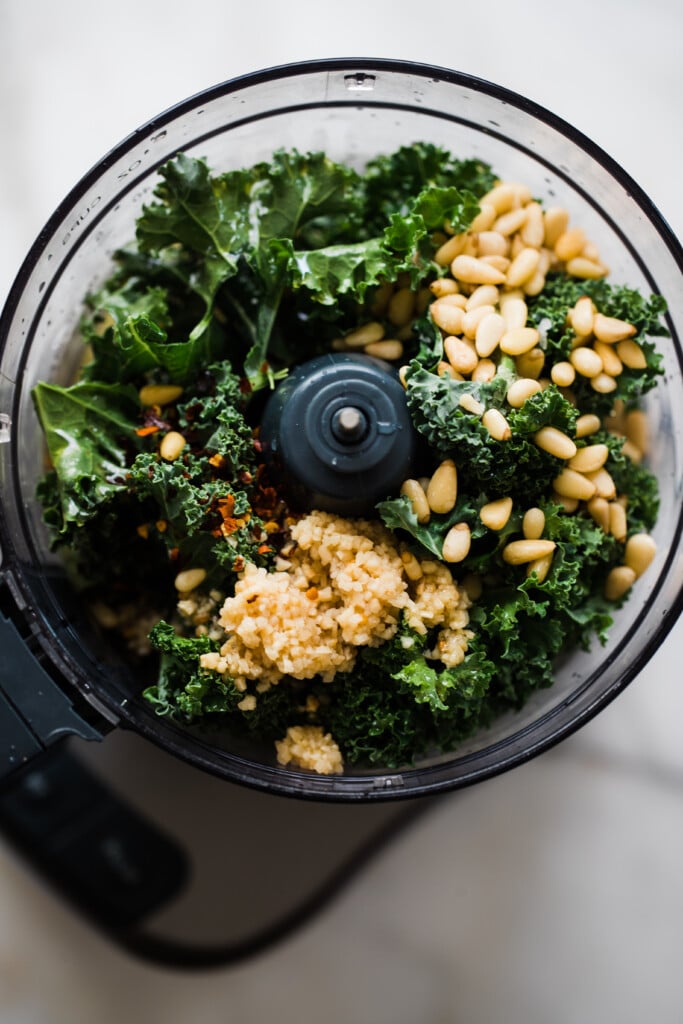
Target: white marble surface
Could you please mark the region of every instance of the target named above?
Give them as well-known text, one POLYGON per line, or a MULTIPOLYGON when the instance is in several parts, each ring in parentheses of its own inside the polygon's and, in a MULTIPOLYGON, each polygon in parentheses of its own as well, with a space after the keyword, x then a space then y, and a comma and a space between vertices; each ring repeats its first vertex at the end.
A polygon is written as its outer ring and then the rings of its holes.
MULTIPOLYGON (((680 623, 642 674, 616 702, 578 735, 526 767, 444 802, 388 849, 315 922, 271 952, 229 970, 194 975, 172 974, 128 960, 49 895, 6 848, 0 848, 0 1024, 78 1024, 161 1021, 166 1024, 282 1021, 375 1024, 594 1024, 681 1024, 683 1012, 680 960, 683 947, 683 685, 683 629, 680 623)), ((247 6, 222 0, 102 4, 77 1, 2 0, 0 12, 0 300, 4 297, 26 250, 58 201, 85 170, 132 128, 184 96, 236 74, 292 60, 330 56, 392 56, 449 66, 498 82, 530 97, 572 122, 619 161, 654 200, 680 237, 683 231, 680 40, 683 18, 679 0, 579 0, 563 6, 537 1, 422 7, 399 0, 334 4, 256 0, 247 6)))

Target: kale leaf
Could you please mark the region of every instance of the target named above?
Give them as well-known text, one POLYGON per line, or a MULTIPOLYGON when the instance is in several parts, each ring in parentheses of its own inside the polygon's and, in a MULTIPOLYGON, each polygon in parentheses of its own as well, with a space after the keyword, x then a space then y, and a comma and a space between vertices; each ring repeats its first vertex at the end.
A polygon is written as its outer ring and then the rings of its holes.
POLYGON ((149 635, 151 647, 161 655, 158 681, 143 692, 144 698, 154 705, 156 713, 162 716, 179 717, 189 721, 209 715, 229 713, 243 697, 232 682, 217 673, 202 669, 199 665, 200 655, 216 650, 218 645, 207 637, 185 637, 178 634, 172 625, 162 620, 153 627, 149 635))
POLYGON ((51 506, 55 509, 55 487, 58 492, 61 521, 59 531, 63 534, 70 524, 81 526, 94 516, 100 507, 126 486, 126 468, 130 451, 139 447, 135 431, 139 409, 138 397, 134 388, 114 384, 82 381, 68 387, 40 382, 33 390, 32 396, 43 431, 53 469, 51 506))

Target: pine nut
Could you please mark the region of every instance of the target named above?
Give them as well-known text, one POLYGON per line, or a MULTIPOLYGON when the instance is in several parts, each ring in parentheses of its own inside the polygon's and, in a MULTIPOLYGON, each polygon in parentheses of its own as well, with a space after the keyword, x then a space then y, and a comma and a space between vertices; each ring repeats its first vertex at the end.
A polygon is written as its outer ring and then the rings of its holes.
POLYGON ((402 358, 404 353, 404 347, 401 341, 394 339, 385 339, 380 341, 369 344, 364 347, 364 353, 389 362, 398 360, 402 358))
POLYGON ((444 341, 444 352, 451 366, 458 372, 466 376, 472 372, 478 363, 479 358, 475 349, 471 342, 464 338, 449 336, 444 341))
POLYGON ((542 247, 544 240, 544 227, 543 212, 542 208, 538 202, 531 202, 525 207, 527 215, 526 220, 520 231, 521 238, 525 245, 538 249, 542 247))
POLYGON ((432 295, 429 288, 425 286, 423 286, 418 289, 416 296, 415 311, 417 316, 422 316, 427 310, 432 300, 432 295))
POLYGON ((622 454, 628 458, 634 463, 641 463, 644 454, 627 438, 625 438, 621 450, 622 454))
POLYGON ((530 352, 537 345, 539 338, 539 333, 536 328, 528 327, 522 327, 511 330, 507 330, 500 340, 500 347, 503 352, 510 355, 517 356, 530 352))
POLYGON ((595 496, 588 501, 586 506, 589 513, 598 526, 607 534, 609 531, 609 505, 606 499, 598 496, 595 496))
POLYGON ((569 215, 566 209, 559 207, 550 207, 544 211, 544 243, 548 248, 553 249, 560 236, 564 234, 567 230, 569 222, 569 215))
POLYGON ((520 251, 513 259, 506 276, 506 285, 511 288, 520 287, 530 280, 536 272, 540 261, 540 254, 539 250, 529 247, 524 247, 520 251))
POLYGON ((545 361, 545 355, 542 349, 534 347, 531 351, 524 353, 516 358, 516 370, 519 376, 528 378, 539 379, 541 375, 545 361))
POLYGON ((581 252, 581 256, 582 256, 595 262, 600 262, 600 256, 598 248, 594 243, 588 241, 581 252))
POLYGON ((499 216, 493 225, 493 230, 504 236, 510 236, 519 230, 525 224, 527 217, 527 213, 526 208, 517 208, 509 211, 499 216))
POLYGON ((505 275, 510 264, 510 259, 504 256, 494 255, 484 256, 480 257, 481 262, 491 267, 505 275))
POLYGON ((521 408, 530 397, 542 390, 540 383, 532 378, 518 378, 509 388, 506 395, 506 399, 509 405, 514 408, 521 408))
POLYGON ((525 248, 524 244, 519 233, 515 233, 511 240, 509 255, 512 261, 517 257, 523 248, 525 248))
POLYGON ((617 382, 615 378, 605 373, 601 373, 591 378, 590 382, 592 389, 601 394, 608 394, 616 390, 617 386, 617 382))
POLYGON ((505 322, 507 330, 515 330, 525 327, 528 315, 528 308, 526 302, 520 297, 516 296, 506 296, 505 294, 501 297, 500 304, 500 312, 505 322))
POLYGON ((442 557, 446 562, 453 563, 457 563, 463 561, 467 556, 469 552, 471 543, 471 534, 470 527, 465 523, 457 523, 447 533, 443 543, 442 552, 442 557))
POLYGON ((605 584, 604 593, 607 600, 616 601, 622 598, 629 591, 636 579, 636 574, 631 567, 625 565, 621 565, 613 568, 608 575, 605 584))
POLYGON ((495 363, 489 359, 485 358, 480 360, 471 375, 471 380, 483 383, 492 380, 496 373, 497 368, 495 363))
POLYGON ((399 380, 403 387, 406 388, 407 386, 407 374, 409 370, 409 365, 404 365, 400 367, 398 372, 399 380))
POLYGON ((590 348, 584 345, 581 345, 571 351, 569 358, 576 371, 583 376, 590 378, 595 377, 603 371, 603 365, 599 355, 590 348))
POLYGON ((551 380, 559 387, 570 387, 574 382, 576 373, 572 364, 567 361, 560 361, 551 368, 551 380))
POLYGON ((400 327, 396 328, 393 336, 396 341, 411 341, 413 337, 413 321, 412 320, 400 327))
POLYGON ((548 273, 555 260, 554 253, 549 249, 543 246, 540 250, 540 260, 538 270, 541 271, 544 275, 548 273))
POLYGON ((489 529, 495 531, 499 531, 503 529, 509 520, 513 506, 512 498, 506 497, 488 503, 482 506, 479 513, 481 521, 489 529))
POLYGON ((400 489, 400 494, 409 498, 418 523, 425 524, 430 520, 430 510, 425 491, 419 482, 414 479, 407 479, 403 483, 400 489))
POLYGON ((542 509, 535 507, 530 507, 524 514, 522 522, 522 531, 526 539, 533 540, 541 538, 545 527, 545 515, 542 509))
POLYGON ((582 296, 569 312, 568 317, 571 326, 578 336, 588 337, 593 331, 593 325, 596 313, 596 309, 592 300, 589 296, 582 296))
POLYGON ((552 500, 557 504, 561 506, 567 514, 571 514, 575 512, 579 505, 579 500, 575 498, 571 498, 565 495, 561 495, 556 491, 552 491, 552 500))
POLYGON ((459 304, 450 301, 452 297, 447 295, 438 299, 431 303, 430 308, 431 316, 436 325, 448 334, 458 334, 462 331, 462 327, 464 318, 464 311, 459 304))
POLYGON ((653 538, 645 532, 631 535, 626 543, 624 561, 635 573, 637 577, 641 576, 649 566, 656 555, 657 545, 653 538))
POLYGON ((394 284, 391 282, 387 282, 378 286, 374 294, 370 308, 372 315, 376 317, 382 316, 385 312, 389 301, 394 291, 394 284))
POLYGON ((616 499, 616 487, 612 477, 606 469, 603 467, 599 469, 586 474, 586 479, 594 485, 596 494, 609 500, 616 499))
POLYGON ((594 321, 593 332, 598 340, 604 343, 613 344, 617 342, 631 337, 636 334, 636 327, 626 321, 616 318, 606 316, 600 313, 597 313, 594 321))
POLYGON ((174 461, 179 457, 187 443, 185 437, 180 433, 176 431, 169 431, 163 438, 160 444, 159 453, 162 459, 169 462, 174 461))
POLYGON ((501 412, 497 409, 491 408, 486 411, 482 418, 482 423, 494 440, 504 441, 511 437, 511 430, 507 421, 501 412))
POLYGON ((478 417, 481 417, 485 411, 485 406, 480 402, 470 393, 464 393, 459 399, 459 407, 472 414, 478 417))
POLYGON ((566 272, 572 276, 582 279, 599 279, 605 277, 609 272, 607 267, 602 264, 578 255, 572 259, 567 261, 565 268, 566 272))
POLYGON ((536 539, 525 539, 523 540, 513 541, 506 545, 502 553, 503 560, 508 564, 515 565, 525 564, 553 553, 556 547, 555 542, 550 540, 536 539))
POLYGON ((496 231, 490 230, 479 232, 478 239, 478 256, 496 255, 507 256, 509 249, 509 241, 505 236, 496 231))
POLYGON ((636 409, 628 412, 625 418, 625 432, 628 439, 644 454, 648 453, 649 445, 649 438, 648 423, 646 414, 641 410, 636 409))
POLYGON ((531 278, 530 278, 523 284, 523 288, 525 295, 532 297, 540 294, 544 289, 546 281, 546 273, 538 268, 531 278))
POLYGON ((580 256, 583 248, 586 242, 586 237, 584 231, 580 228, 574 228, 566 231, 560 235, 553 247, 556 258, 563 262, 566 262, 580 256))
POLYGON ((492 188, 489 192, 484 195, 480 201, 480 208, 485 203, 494 208, 497 215, 504 213, 516 206, 519 203, 518 194, 512 183, 500 183, 492 188))
POLYGON ((177 574, 174 581, 175 589, 180 593, 188 593, 194 590, 204 582, 207 574, 205 570, 201 568, 191 568, 182 571, 177 574))
POLYGON ((451 271, 454 277, 466 283, 477 284, 501 284, 505 282, 505 276, 502 272, 481 259, 466 255, 457 255, 451 264, 451 271))
POLYGON ((588 445, 578 450, 568 463, 568 468, 584 473, 593 472, 604 466, 609 455, 609 450, 606 444, 600 443, 588 445))
POLYGON ((533 435, 533 439, 536 445, 543 450, 556 457, 562 459, 570 459, 576 454, 577 450, 574 441, 561 431, 554 427, 550 426, 543 427, 533 435))
POLYGON ((646 359, 642 349, 638 343, 630 339, 616 343, 616 349, 617 355, 624 365, 630 369, 639 370, 645 369, 647 365, 646 359))
POLYGON ((578 418, 576 423, 575 438, 583 438, 599 430, 601 426, 601 422, 598 416, 594 414, 584 414, 578 418))
POLYGON ((498 214, 495 206, 484 197, 479 203, 480 211, 471 222, 469 230, 478 233, 488 231, 493 224, 498 214))
POLYGON ((533 573, 535 573, 539 584, 545 580, 552 565, 553 557, 553 552, 541 558, 535 559, 527 564, 526 574, 528 578, 533 573))
POLYGON ((593 344, 593 349, 600 357, 602 361, 604 372, 612 377, 619 376, 623 370, 623 365, 614 347, 604 342, 596 340, 593 344))
POLYGON ((406 576, 412 581, 416 581, 422 578, 423 574, 421 566, 419 561, 412 552, 406 550, 401 553, 401 560, 403 564, 403 570, 406 576))
POLYGON ((498 313, 494 312, 490 312, 479 321, 476 329, 475 338, 475 347, 477 352, 480 357, 485 358, 492 354, 497 347, 506 329, 505 319, 498 313))
POLYGON ((453 379, 461 381, 465 379, 462 374, 455 370, 451 364, 442 360, 437 364, 437 374, 442 377, 447 376, 453 379))
POLYGON ((458 255, 462 253, 466 243, 466 237, 464 233, 460 233, 453 236, 438 248, 434 256, 434 261, 440 266, 448 266, 458 255))
POLYGON ((482 306, 495 306, 499 298, 499 291, 497 287, 493 285, 481 285, 473 290, 466 302, 466 312, 482 306))
POLYGON ((142 406, 151 406, 155 405, 162 406, 175 402, 181 395, 183 390, 180 386, 170 385, 146 385, 139 390, 139 399, 142 406))
POLYGON ((622 399, 617 399, 614 403, 613 407, 609 415, 605 417, 603 426, 609 431, 620 433, 624 433, 625 429, 625 424, 624 403, 622 399))
POLYGON ((480 305, 466 311, 463 320, 463 333, 473 341, 475 338, 478 325, 485 316, 495 313, 494 305, 480 305))
POLYGON ((480 576, 474 573, 467 573, 460 582, 467 596, 472 603, 476 602, 481 597, 483 590, 483 584, 480 576))
POLYGON ((614 536, 617 541, 622 542, 626 541, 627 531, 627 524, 626 511, 622 505, 615 501, 608 503, 609 525, 609 532, 614 536))
POLYGON ((564 497, 575 499, 578 501, 589 501, 595 494, 597 489, 595 483, 587 477, 573 470, 566 468, 553 480, 553 487, 558 494, 564 497))
POLYGON ((384 328, 380 322, 369 322, 343 336, 343 340, 347 348, 363 348, 367 345, 381 340, 384 336, 384 328))
POLYGON ((403 326, 409 322, 413 316, 415 311, 415 304, 416 294, 408 287, 397 290, 393 295, 388 303, 387 312, 387 317, 391 324, 397 327, 403 326))
POLYGON ((456 503, 457 493, 457 472, 455 464, 452 459, 445 459, 435 471, 431 478, 426 492, 427 500, 431 510, 436 513, 444 514, 451 511, 456 503))
POLYGON ((458 285, 451 277, 444 277, 442 278, 438 278, 429 285, 429 290, 434 296, 438 298, 448 294, 458 294, 458 285))

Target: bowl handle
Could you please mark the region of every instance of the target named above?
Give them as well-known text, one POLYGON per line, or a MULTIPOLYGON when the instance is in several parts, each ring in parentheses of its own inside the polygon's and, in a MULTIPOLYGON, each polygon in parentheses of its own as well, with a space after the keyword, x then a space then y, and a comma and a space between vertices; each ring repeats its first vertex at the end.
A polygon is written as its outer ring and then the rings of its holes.
POLYGON ((14 624, 0 613, 0 831, 42 875, 56 889, 110 936, 135 926, 178 894, 188 875, 186 858, 178 845, 115 794, 66 748, 65 739, 74 735, 86 740, 102 740, 106 728, 99 729, 80 716, 66 693, 45 671, 14 624))

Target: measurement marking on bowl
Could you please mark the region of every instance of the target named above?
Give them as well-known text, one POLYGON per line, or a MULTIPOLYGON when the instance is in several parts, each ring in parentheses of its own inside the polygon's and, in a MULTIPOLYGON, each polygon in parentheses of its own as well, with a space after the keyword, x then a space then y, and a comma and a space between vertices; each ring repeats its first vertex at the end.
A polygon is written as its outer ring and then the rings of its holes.
POLYGON ((348 91, 372 91, 375 85, 376 76, 358 72, 360 73, 349 74, 344 76, 344 83, 348 91))
POLYGON ((11 438, 11 419, 9 415, 5 413, 0 413, 0 443, 8 443, 11 438))

